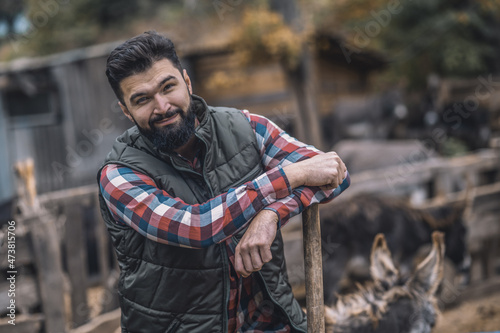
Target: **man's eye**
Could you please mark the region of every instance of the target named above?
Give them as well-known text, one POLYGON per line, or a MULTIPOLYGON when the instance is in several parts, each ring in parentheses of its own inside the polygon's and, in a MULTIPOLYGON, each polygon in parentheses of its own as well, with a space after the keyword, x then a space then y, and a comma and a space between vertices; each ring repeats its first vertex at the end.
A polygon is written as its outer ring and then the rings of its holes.
POLYGON ((163 91, 167 91, 171 89, 173 86, 173 84, 166 84, 163 89, 163 91))
POLYGON ((146 97, 142 97, 136 100, 136 104, 145 104, 149 99, 146 97))

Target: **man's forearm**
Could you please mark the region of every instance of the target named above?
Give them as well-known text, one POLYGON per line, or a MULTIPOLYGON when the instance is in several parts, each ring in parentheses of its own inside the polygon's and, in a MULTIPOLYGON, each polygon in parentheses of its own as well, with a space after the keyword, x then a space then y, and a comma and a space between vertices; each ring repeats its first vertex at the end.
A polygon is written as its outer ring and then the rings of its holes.
POLYGON ((266 206, 279 199, 291 194, 291 189, 282 169, 279 167, 269 171, 255 179, 205 202, 201 204, 190 205, 178 198, 174 198, 156 187, 155 181, 145 175, 123 166, 112 165, 104 168, 101 174, 101 192, 115 220, 134 229, 146 237, 158 242, 195 248, 206 247, 232 236, 253 217, 266 206))

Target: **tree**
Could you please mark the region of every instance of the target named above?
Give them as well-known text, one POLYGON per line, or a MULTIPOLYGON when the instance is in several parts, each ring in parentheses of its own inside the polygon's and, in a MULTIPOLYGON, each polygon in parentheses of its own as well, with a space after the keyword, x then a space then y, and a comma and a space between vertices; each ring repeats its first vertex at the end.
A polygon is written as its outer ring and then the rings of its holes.
POLYGON ((95 0, 26 0, 22 1, 16 0, 2 0, 0 7, 0 21, 3 13, 10 13, 14 10, 7 11, 11 2, 23 6, 16 13, 23 16, 28 26, 25 31, 14 31, 8 34, 3 45, 12 46, 14 52, 3 59, 21 56, 27 56, 42 55, 92 45, 98 43, 126 38, 145 30, 141 27, 145 25, 154 26, 160 30, 176 21, 169 18, 166 6, 174 13, 178 14, 177 7, 182 8, 183 4, 181 0, 163 2, 159 0, 109 0, 105 1, 95 0))
POLYGON ((241 25, 232 42, 233 48, 240 60, 242 68, 251 63, 255 64, 264 62, 275 61, 279 62, 281 66, 290 90, 295 100, 295 136, 322 149, 321 135, 319 123, 319 118, 314 97, 314 82, 311 76, 311 56, 308 49, 308 41, 310 36, 307 30, 300 25, 299 9, 295 1, 272 0, 269 7, 265 3, 256 8, 247 8, 243 16, 241 25))
POLYGON ((444 76, 474 77, 483 72, 498 72, 500 68, 498 60, 500 56, 500 2, 491 0, 429 0, 389 2, 376 0, 354 0, 329 6, 329 10, 334 13, 335 24, 355 49, 372 48, 383 52, 390 58, 392 71, 399 77, 406 77, 412 87, 424 87, 428 74, 435 73, 444 76))

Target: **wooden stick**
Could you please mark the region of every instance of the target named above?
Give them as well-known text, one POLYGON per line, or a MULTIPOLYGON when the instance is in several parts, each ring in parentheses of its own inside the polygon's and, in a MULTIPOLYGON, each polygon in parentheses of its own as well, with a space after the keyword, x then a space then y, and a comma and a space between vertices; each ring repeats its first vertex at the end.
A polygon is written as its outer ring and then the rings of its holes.
POLYGON ((323 286, 322 265, 321 236, 319 212, 317 203, 304 210, 302 217, 303 219, 303 233, 304 255, 305 273, 306 295, 307 320, 308 330, 309 333, 320 333, 325 332, 324 311, 323 286))

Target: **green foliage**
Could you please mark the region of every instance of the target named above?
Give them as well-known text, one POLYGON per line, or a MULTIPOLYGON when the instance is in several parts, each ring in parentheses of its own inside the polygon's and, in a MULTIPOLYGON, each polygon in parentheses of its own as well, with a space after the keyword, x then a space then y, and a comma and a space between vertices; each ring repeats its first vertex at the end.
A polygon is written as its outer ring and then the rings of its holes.
POLYGON ((349 42, 359 49, 368 48, 375 49, 387 55, 391 63, 390 68, 400 76, 405 76, 412 87, 421 87, 425 84, 427 75, 432 72, 448 77, 476 77, 479 73, 498 72, 500 63, 500 2, 492 0, 421 0, 381 1, 357 0, 342 2, 331 10, 339 12, 335 18, 340 20, 349 42), (397 10, 391 10, 391 4, 398 4, 397 10))
MULTIPOLYGON (((0 52, 0 60, 6 60, 12 57, 42 55, 124 38, 151 29, 160 30, 173 21, 165 19, 168 15, 164 9, 166 7, 173 10, 182 5, 182 1, 138 0, 28 0, 12 0, 24 5, 21 11, 29 24, 27 31, 7 34, 0 43, 3 48, 0 52), (162 24, 165 20, 168 23, 162 24), (160 24, 152 25, 159 22, 160 24)), ((0 20, 7 12, 7 7, 2 0, 0 7, 0 20)))
POLYGON ((285 68, 294 69, 297 65, 305 42, 307 38, 307 32, 299 33, 294 32, 291 27, 284 23, 282 16, 278 13, 272 12, 264 7, 254 9, 246 9, 242 18, 240 27, 236 29, 232 39, 232 46, 241 65, 245 66, 251 63, 265 63, 271 61, 279 61, 285 68))

